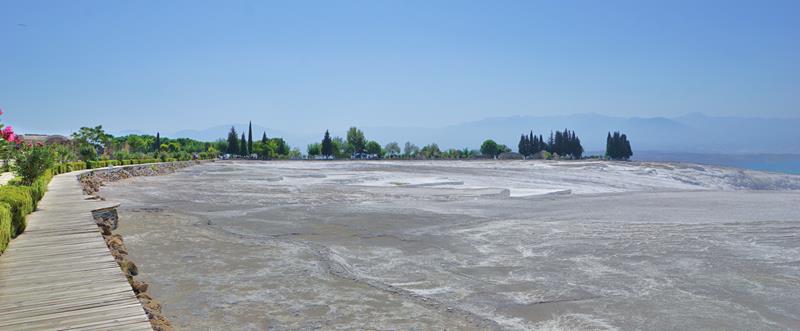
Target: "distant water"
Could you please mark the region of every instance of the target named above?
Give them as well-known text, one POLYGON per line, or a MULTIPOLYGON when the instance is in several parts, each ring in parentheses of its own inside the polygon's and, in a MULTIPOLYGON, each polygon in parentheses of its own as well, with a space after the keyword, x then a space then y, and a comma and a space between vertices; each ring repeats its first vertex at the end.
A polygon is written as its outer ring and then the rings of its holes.
POLYGON ((633 158, 640 161, 660 161, 683 162, 716 165, 763 171, 787 173, 792 174, 800 174, 800 155, 786 154, 713 154, 691 153, 651 152, 638 152, 633 158))
POLYGON ((800 174, 800 161, 786 161, 784 162, 750 162, 742 163, 735 166, 737 167, 758 170, 765 171, 778 172, 794 174, 800 174))

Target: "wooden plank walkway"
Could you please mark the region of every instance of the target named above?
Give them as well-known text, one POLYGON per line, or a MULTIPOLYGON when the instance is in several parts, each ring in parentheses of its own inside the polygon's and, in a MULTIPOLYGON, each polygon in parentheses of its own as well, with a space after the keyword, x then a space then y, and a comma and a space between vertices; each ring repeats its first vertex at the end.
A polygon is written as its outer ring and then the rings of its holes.
POLYGON ((141 305, 107 247, 91 215, 91 210, 104 207, 110 203, 86 200, 76 177, 77 172, 54 176, 45 196, 39 204, 39 210, 29 215, 27 230, 11 242, 8 248, 0 258, 0 330, 153 330, 141 305))

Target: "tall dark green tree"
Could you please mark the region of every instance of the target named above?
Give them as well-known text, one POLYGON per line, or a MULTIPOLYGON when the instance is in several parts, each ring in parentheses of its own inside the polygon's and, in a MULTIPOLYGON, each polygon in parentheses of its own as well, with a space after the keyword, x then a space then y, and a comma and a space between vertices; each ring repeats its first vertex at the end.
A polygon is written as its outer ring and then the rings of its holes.
POLYGON ((529 147, 530 145, 527 137, 523 134, 522 136, 521 134, 520 140, 518 144, 518 152, 524 156, 528 156, 530 151, 529 147))
POLYGON ((527 156, 534 154, 544 150, 564 157, 568 156, 579 160, 584 152, 580 140, 574 132, 566 129, 562 131, 551 132, 549 140, 546 143, 542 135, 535 136, 532 132, 527 136, 523 135, 520 142, 520 152, 527 156))
POLYGON ((321 143, 321 154, 326 157, 334 156, 333 151, 333 144, 328 130, 326 130, 323 139, 321 143))
POLYGON ((266 144, 268 143, 268 139, 266 133, 264 132, 262 136, 261 142, 263 143, 261 144, 266 144))
POLYGON ((231 127, 231 128, 228 134, 227 143, 227 148, 226 152, 229 154, 234 155, 238 155, 239 153, 239 146, 238 135, 234 127, 231 127))
POLYGON ((247 149, 247 141, 244 133, 242 133, 240 143, 239 152, 241 156, 244 156, 249 155, 249 151, 247 149))
POLYGON ((250 122, 249 125, 248 131, 248 135, 247 146, 248 154, 252 154, 253 152, 253 146, 252 127, 252 122, 250 122))
POLYGON ((153 151, 157 153, 159 152, 161 144, 160 133, 161 132, 157 132, 157 133, 153 146, 153 151))
POLYGON ((633 155, 630 143, 626 135, 619 132, 614 132, 613 135, 609 132, 607 138, 606 157, 610 159, 619 160, 627 160, 633 155))

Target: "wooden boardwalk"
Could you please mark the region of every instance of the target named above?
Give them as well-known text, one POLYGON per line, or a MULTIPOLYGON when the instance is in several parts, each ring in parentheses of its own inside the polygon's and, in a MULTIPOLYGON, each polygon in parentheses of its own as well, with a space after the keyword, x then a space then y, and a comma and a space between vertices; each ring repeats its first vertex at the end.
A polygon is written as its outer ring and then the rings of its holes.
POLYGON ((107 206, 108 202, 86 201, 74 172, 54 177, 45 196, 39 204, 39 210, 28 216, 28 225, 26 231, 11 242, 7 250, 0 258, 0 330, 61 330, 70 329, 93 330, 152 330, 148 318, 121 270, 110 253, 91 215, 91 210, 107 206))

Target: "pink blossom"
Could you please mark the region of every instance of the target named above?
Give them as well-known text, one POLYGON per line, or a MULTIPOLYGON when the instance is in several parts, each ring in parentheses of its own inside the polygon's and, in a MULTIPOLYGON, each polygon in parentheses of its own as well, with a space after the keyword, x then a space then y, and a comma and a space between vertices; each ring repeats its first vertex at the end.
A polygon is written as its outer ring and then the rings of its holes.
POLYGON ((15 139, 15 135, 11 126, 7 126, 9 127, 6 127, 0 131, 0 137, 10 142, 14 140, 15 139))
POLYGON ((40 147, 45 145, 41 142, 36 142, 36 146, 40 147))

